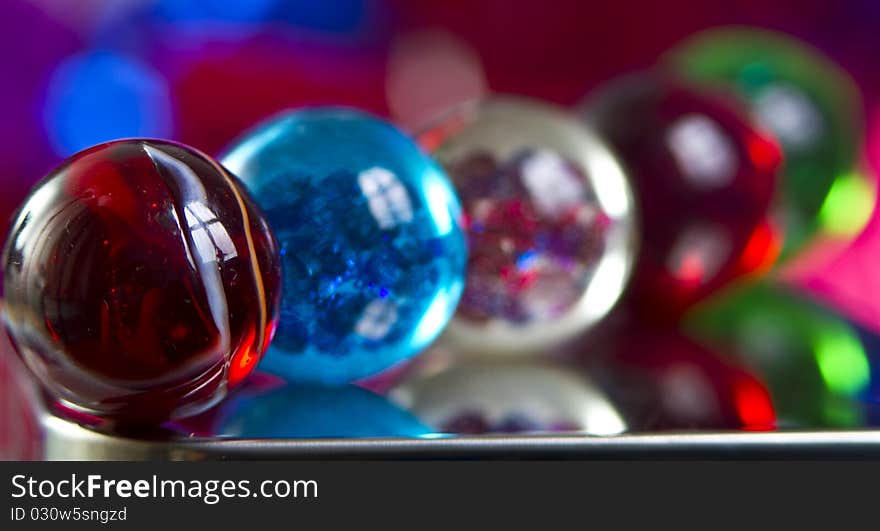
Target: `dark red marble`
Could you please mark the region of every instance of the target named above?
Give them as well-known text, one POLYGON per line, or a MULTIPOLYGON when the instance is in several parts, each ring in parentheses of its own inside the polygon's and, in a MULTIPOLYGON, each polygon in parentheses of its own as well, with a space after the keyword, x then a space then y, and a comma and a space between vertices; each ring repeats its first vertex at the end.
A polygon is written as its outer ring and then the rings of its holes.
POLYGON ((265 219, 237 181, 209 157, 183 145, 154 140, 126 140, 99 145, 72 156, 34 189, 19 213, 7 241, 3 259, 5 267, 6 325, 25 363, 50 394, 75 411, 130 424, 142 424, 194 414, 216 402, 253 370, 271 340, 277 316, 280 286, 280 266, 277 247, 265 219))
POLYGON ((612 146, 629 173, 638 202, 642 240, 636 267, 626 302, 661 320, 676 319, 688 306, 736 278, 765 269, 778 255, 780 236, 768 216, 782 160, 781 150, 775 140, 749 122, 732 96, 698 91, 654 73, 632 76, 610 84, 583 104, 584 116, 612 146))

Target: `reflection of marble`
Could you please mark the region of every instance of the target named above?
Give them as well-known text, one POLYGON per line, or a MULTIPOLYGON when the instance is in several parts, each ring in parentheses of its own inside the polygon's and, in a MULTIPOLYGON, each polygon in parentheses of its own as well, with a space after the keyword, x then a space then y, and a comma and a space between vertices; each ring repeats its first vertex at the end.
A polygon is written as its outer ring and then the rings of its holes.
POLYGON ((678 430, 696 430, 731 429, 764 430, 775 428, 774 404, 762 381, 742 366, 687 338, 674 329, 652 326, 642 321, 617 314, 594 334, 584 339, 573 354, 577 365, 593 376, 624 415, 631 431, 640 432, 678 430))
POLYGON ((265 385, 260 388, 244 388, 222 403, 213 414, 214 420, 207 435, 221 437, 252 438, 353 438, 376 437, 417 437, 426 435, 432 432, 407 412, 398 408, 381 396, 354 386, 328 387, 307 384, 265 385))
POLYGON ((446 338, 457 348, 480 352, 504 352, 540 351, 576 335, 602 318, 618 299, 628 277, 633 257, 635 223, 631 193, 621 167, 603 144, 589 130, 554 107, 522 98, 504 97, 461 106, 419 134, 419 140, 448 171, 465 208, 470 256, 463 296, 446 338))
POLYGON ((458 301, 463 283, 466 249, 458 200, 444 173, 413 142, 389 124, 359 111, 334 108, 316 108, 282 114, 247 134, 221 161, 241 178, 265 212, 280 243, 284 272, 281 314, 277 334, 261 368, 292 380, 340 383, 368 376, 423 351, 444 328, 458 301))
POLYGON ((20 460, 35 459, 39 457, 41 439, 35 418, 35 409, 30 402, 36 394, 27 386, 26 377, 6 333, 0 333, 0 460, 20 460))
POLYGON ((766 381, 778 414, 780 427, 804 428, 857 427, 869 422, 869 415, 878 416, 875 405, 880 399, 876 334, 869 333, 838 313, 817 303, 789 288, 762 283, 740 288, 699 305, 686 318, 686 328, 690 334, 752 370, 766 381))
POLYGON ((543 432, 579 432, 594 435, 610 435, 624 432, 626 424, 608 398, 583 375, 570 370, 564 365, 546 361, 496 358, 463 358, 439 369, 427 365, 424 370, 407 376, 389 392, 389 397, 396 403, 408 409, 424 422, 439 432, 465 434, 543 432))

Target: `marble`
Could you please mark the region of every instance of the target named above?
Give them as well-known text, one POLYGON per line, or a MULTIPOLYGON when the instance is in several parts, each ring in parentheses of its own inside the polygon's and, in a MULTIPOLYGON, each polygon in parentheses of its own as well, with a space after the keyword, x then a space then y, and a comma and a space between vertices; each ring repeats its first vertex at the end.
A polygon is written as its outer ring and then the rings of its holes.
POLYGON ((673 321, 690 305, 737 279, 767 270, 777 257, 780 237, 770 213, 783 156, 775 140, 753 125, 735 102, 719 94, 701 90, 656 72, 645 72, 610 82, 580 104, 581 119, 595 127, 620 158, 629 175, 638 203, 642 241, 626 303, 657 320, 673 321))
MULTIPOLYGON (((704 86, 730 91, 744 99, 752 116, 775 135, 784 150, 785 162, 778 203, 774 214, 785 230, 784 257, 790 257, 807 244, 817 232, 829 232, 841 237, 833 219, 827 219, 829 211, 841 212, 834 191, 837 182, 850 180, 856 172, 864 133, 863 103, 858 88, 848 73, 818 50, 790 35, 756 28, 716 28, 699 33, 685 40, 666 55, 664 62, 670 70, 704 86)), ((860 230, 861 226, 847 226, 844 232, 852 236, 860 230)))
POLYGON ((26 365, 52 397, 71 410, 128 424, 148 424, 199 412, 219 400, 254 369, 271 340, 277 316, 281 284, 278 248, 265 219, 236 179, 206 155, 180 144, 155 140, 124 140, 94 146, 69 158, 35 187, 17 215, 4 249, 5 325, 26 365))
POLYGON ((469 252, 465 292, 447 336, 459 349, 482 352, 537 352, 580 333, 602 318, 619 298, 629 276, 636 242, 633 202, 626 176, 615 158, 592 132, 553 106, 521 98, 497 97, 459 107, 418 133, 419 140, 448 172, 464 205, 469 252))
POLYGON ((342 383, 369 376, 421 352, 438 336, 454 311, 460 297, 467 254, 459 202, 444 172, 411 140, 391 125, 364 112, 341 108, 312 108, 280 114, 245 134, 222 158, 223 165, 240 177, 264 211, 278 238, 284 273, 281 313, 277 335, 261 367, 290 380, 342 383))

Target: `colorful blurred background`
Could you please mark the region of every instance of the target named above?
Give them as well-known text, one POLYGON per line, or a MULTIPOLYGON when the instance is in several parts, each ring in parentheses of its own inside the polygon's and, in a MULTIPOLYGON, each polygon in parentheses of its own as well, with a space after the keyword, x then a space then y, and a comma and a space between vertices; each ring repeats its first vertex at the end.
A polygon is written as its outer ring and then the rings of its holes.
MULTIPOLYGON (((34 183, 67 156, 96 143, 122 137, 158 137, 178 140, 215 155, 253 124, 280 110, 312 104, 351 105, 386 117, 412 133, 449 106, 493 93, 519 94, 572 107, 605 81, 653 67, 671 48, 704 29, 733 25, 772 29, 811 45, 851 76, 862 98, 851 102, 864 122, 842 138, 857 155, 849 179, 841 179, 820 213, 825 231, 772 272, 773 286, 743 296, 768 298, 745 304, 749 308, 781 308, 761 322, 775 331, 791 329, 777 341, 810 351, 819 365, 817 391, 805 397, 775 390, 809 380, 809 369, 788 368, 788 379, 775 376, 777 367, 763 359, 752 363, 761 385, 734 370, 722 386, 737 397, 729 415, 738 421, 699 423, 700 414, 683 405, 682 414, 633 415, 643 428, 724 427, 851 426, 870 422, 873 410, 853 416, 833 401, 806 412, 804 404, 834 390, 872 402, 875 396, 865 390, 880 369, 868 343, 880 329, 880 220, 874 211, 875 174, 880 168, 880 59, 876 33, 880 26, 880 4, 872 0, 829 1, 809 0, 623 2, 474 0, 470 1, 336 0, 6 0, 0 26, 0 68, 6 73, 0 89, 0 214, 5 234, 12 213, 34 183), (774 399, 769 413, 762 392, 768 384, 774 399), (826 331, 807 338, 809 328, 826 331)), ((679 359, 700 359, 699 346, 669 330, 646 332, 640 323, 613 324, 647 333, 650 339, 639 339, 636 332, 616 333, 651 353, 638 362, 652 378, 679 359)), ((633 362, 625 346, 619 364, 592 370, 614 400, 649 403, 654 395, 622 395, 644 376, 616 368, 633 362)), ((735 307, 720 317, 693 320, 701 345, 725 344, 749 352, 749 336, 726 337, 725 324, 736 318, 735 307)), ((713 361, 694 365, 712 375, 727 369, 713 361)), ((690 377, 680 371, 669 377, 678 383, 690 377)), ((770 333, 759 333, 758 343, 767 344, 770 333)), ((7 421, 19 414, 11 406, 5 415, 7 421)))
MULTIPOLYGON (((663 4, 561 0, 545 3, 480 0, 466 3, 438 1, 344 0, 324 2, 269 0, 248 1, 116 0, 10 0, 5 3, 0 60, 6 76, 0 97, 4 119, 0 125, 0 169, 4 191, 0 203, 4 224, 27 190, 54 165, 80 149, 113 138, 143 136, 175 139, 214 154, 256 122, 280 110, 310 104, 353 105, 388 117, 412 129, 449 105, 491 92, 521 94, 568 105, 577 102, 603 81, 652 66, 665 51, 700 30, 721 25, 740 24, 780 30, 814 45, 853 76, 862 92, 870 142, 866 151, 865 172, 879 164, 880 82, 875 31, 880 20, 880 6, 868 0, 854 0, 833 5, 819 1, 729 2, 722 6, 685 1, 663 4)), ((880 275, 868 258, 880 243, 873 220, 854 246, 835 259, 797 272, 798 281, 809 290, 842 307, 868 326, 880 323, 880 302, 871 294, 880 291, 880 275)))

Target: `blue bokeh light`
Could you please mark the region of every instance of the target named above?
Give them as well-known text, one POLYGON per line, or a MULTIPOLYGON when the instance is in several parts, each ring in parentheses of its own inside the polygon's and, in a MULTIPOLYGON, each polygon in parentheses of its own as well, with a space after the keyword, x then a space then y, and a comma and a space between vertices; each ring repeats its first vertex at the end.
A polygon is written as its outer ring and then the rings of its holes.
POLYGON ((190 23, 201 24, 215 22, 243 24, 276 22, 297 28, 329 33, 346 33, 358 30, 369 10, 369 0, 338 0, 322 2, 316 2, 312 0, 290 0, 282 2, 278 0, 191 0, 184 2, 177 0, 158 0, 152 7, 153 16, 160 20, 178 23, 190 23))
POLYGON ((280 20, 297 27, 331 33, 346 33, 358 30, 363 23, 368 11, 368 0, 343 0, 316 2, 299 0, 284 3, 277 15, 280 20))
POLYGON ((47 92, 44 110, 44 125, 53 148, 60 156, 67 156, 98 143, 125 137, 170 137, 173 132, 173 112, 168 87, 163 77, 152 68, 131 57, 107 51, 98 51, 74 56, 61 64, 52 75, 47 92))
MULTIPOLYGON (((260 22, 270 19, 278 4, 278 0, 190 0, 186 1, 174 0, 158 0, 154 6, 153 11, 158 18, 176 22, 203 22, 207 21, 245 23, 260 22)), ((321 3, 309 2, 308 5, 318 5, 321 3)))

